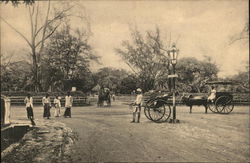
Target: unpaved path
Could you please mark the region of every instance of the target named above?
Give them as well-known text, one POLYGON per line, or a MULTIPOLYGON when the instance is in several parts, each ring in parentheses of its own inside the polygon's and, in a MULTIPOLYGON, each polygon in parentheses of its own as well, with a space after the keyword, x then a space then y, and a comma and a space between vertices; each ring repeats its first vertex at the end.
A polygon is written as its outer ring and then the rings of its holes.
POLYGON ((161 162, 159 161, 168 162, 219 162, 233 161, 236 162, 245 162, 250 161, 249 156, 249 111, 248 107, 236 107, 234 112, 228 115, 221 115, 212 113, 204 114, 204 109, 201 107, 194 107, 192 115, 188 113, 188 108, 184 106, 178 106, 177 117, 182 122, 179 124, 172 124, 166 123, 162 124, 158 124, 151 122, 143 116, 140 124, 129 123, 131 119, 131 114, 129 108, 118 101, 110 108, 96 108, 95 106, 87 108, 73 108, 73 119, 60 119, 79 134, 79 139, 74 148, 76 152, 73 157, 75 162, 88 161, 98 161, 105 162, 109 161, 118 162, 122 161, 131 162, 161 162))
MULTIPOLYGON (((71 155, 72 162, 106 162, 110 161, 115 162, 202 162, 250 162, 249 143, 249 106, 236 106, 233 112, 228 115, 223 115, 211 113, 204 114, 204 107, 193 107, 193 114, 189 114, 189 109, 185 106, 177 106, 177 117, 181 123, 179 124, 173 124, 165 123, 159 124, 151 122, 142 114, 141 123, 130 123, 131 117, 131 110, 125 105, 118 101, 113 104, 111 108, 96 108, 96 106, 84 107, 76 107, 72 108, 72 118, 51 118, 53 120, 64 123, 78 134, 78 139, 72 147, 73 151, 71 155)), ((25 110, 19 107, 13 109, 13 114, 16 119, 25 119, 25 110)), ((42 107, 36 107, 34 111, 37 118, 42 117, 42 107)))

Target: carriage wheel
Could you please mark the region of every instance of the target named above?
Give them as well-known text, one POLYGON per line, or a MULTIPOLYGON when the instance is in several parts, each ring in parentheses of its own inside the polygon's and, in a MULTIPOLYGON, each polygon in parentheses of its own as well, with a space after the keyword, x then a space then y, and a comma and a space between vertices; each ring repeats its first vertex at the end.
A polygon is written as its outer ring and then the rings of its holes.
POLYGON ((222 96, 218 98, 215 102, 216 109, 219 111, 217 112, 223 114, 227 114, 229 113, 233 110, 234 106, 232 103, 232 98, 227 96, 222 96))
POLYGON ((149 114, 150 106, 153 107, 153 100, 149 100, 146 104, 144 108, 144 113, 147 118, 147 119, 152 120, 149 114))
POLYGON ((152 120, 150 116, 149 115, 149 108, 150 107, 146 106, 144 108, 144 113, 147 118, 147 119, 152 120))
POLYGON ((219 113, 226 114, 230 114, 228 113, 232 112, 233 108, 234 108, 234 104, 230 103, 230 104, 225 105, 221 112, 219 113))
POLYGON ((207 105, 208 109, 214 113, 218 113, 218 109, 217 111, 215 104, 211 102, 210 101, 207 105))
POLYGON ((157 100, 157 99, 153 101, 153 105, 154 103, 153 107, 151 107, 152 105, 149 107, 149 115, 151 120, 155 122, 159 121, 160 120, 164 117, 166 109, 165 104, 157 106, 159 102, 165 102, 161 100, 157 100))
POLYGON ((165 112, 164 116, 159 120, 155 122, 160 123, 167 122, 167 121, 169 118, 171 114, 171 109, 170 105, 164 105, 165 107, 165 112))

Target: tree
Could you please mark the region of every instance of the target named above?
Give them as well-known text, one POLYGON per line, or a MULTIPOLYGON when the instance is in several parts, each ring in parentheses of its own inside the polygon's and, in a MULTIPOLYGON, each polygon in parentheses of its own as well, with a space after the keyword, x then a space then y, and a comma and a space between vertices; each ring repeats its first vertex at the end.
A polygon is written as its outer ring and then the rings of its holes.
POLYGON ((250 92, 250 88, 249 83, 250 85, 249 76, 249 72, 247 71, 243 71, 241 72, 240 72, 236 75, 231 78, 231 80, 240 85, 237 86, 237 87, 236 91, 239 92, 248 92, 248 93, 250 92))
POLYGON ((11 60, 11 56, 8 57, 4 56, 1 53, 1 64, 0 66, 1 70, 1 74, 0 78, 1 82, 1 91, 12 91, 29 90, 31 78, 30 79, 31 73, 30 69, 31 65, 28 62, 24 61, 13 61, 11 60))
MULTIPOLYGON (((40 80, 41 82, 41 54, 43 53, 45 41, 53 35, 53 34, 58 28, 62 23, 64 19, 70 15, 68 12, 74 7, 72 6, 68 6, 68 5, 59 11, 55 10, 54 9, 54 13, 52 13, 51 8, 51 4, 50 0, 47 3, 47 8, 43 9, 40 2, 32 3, 31 2, 29 6, 28 4, 28 9, 31 33, 31 37, 30 39, 3 18, 1 16, 1 20, 7 24, 10 27, 24 39, 28 45, 30 49, 30 54, 32 58, 32 67, 34 87, 35 91, 39 91, 42 90, 40 80), (42 23, 38 23, 40 19, 42 19, 42 23), (42 11, 46 11, 43 14, 42 11)), ((14 4, 19 4, 14 0, 13 0, 14 4)))
POLYGON ((240 71, 236 74, 230 77, 228 77, 224 80, 228 81, 232 81, 237 85, 234 85, 234 88, 236 88, 236 92, 248 92, 249 94, 250 90, 250 86, 249 71, 249 63, 247 62, 244 64, 243 65, 247 64, 245 65, 247 66, 241 66, 243 67, 241 71, 240 71))
POLYGON ((134 30, 131 32, 132 42, 126 41, 122 41, 122 48, 115 49, 117 54, 121 56, 125 62, 132 70, 138 77, 140 81, 142 89, 145 91, 155 88, 159 82, 160 77, 169 73, 169 61, 168 57, 165 57, 163 50, 163 44, 160 37, 160 32, 157 27, 156 30, 152 32, 147 30, 145 39, 138 30, 134 30))
POLYGON ((91 89, 95 85, 90 83, 93 82, 93 78, 89 69, 89 62, 92 60, 98 61, 98 57, 94 54, 93 55, 92 49, 88 42, 88 36, 84 33, 83 33, 78 30, 71 30, 70 25, 65 24, 60 31, 58 31, 52 36, 50 38, 46 44, 42 60, 43 66, 42 71, 43 69, 43 84, 46 91, 50 87, 56 87, 59 89, 70 89, 64 86, 77 86, 84 91, 91 89), (87 84, 90 86, 80 86, 83 84, 87 84))
POLYGON ((195 58, 191 57, 189 58, 181 58, 176 66, 176 70, 179 75, 177 86, 179 90, 179 91, 186 92, 207 92, 205 85, 206 82, 210 80, 215 80, 217 77, 218 70, 217 66, 213 63, 212 62, 210 57, 205 57, 205 60, 201 61, 200 61, 195 58))
POLYGON ((119 92, 120 90, 121 83, 123 79, 127 77, 129 74, 125 70, 121 69, 116 69, 107 67, 103 67, 105 68, 101 68, 96 74, 95 72, 95 76, 97 83, 101 86, 106 87, 110 89, 115 92, 119 92))
POLYGON ((122 94, 130 94, 133 90, 137 90, 135 89, 137 88, 139 83, 136 81, 138 80, 136 76, 132 74, 130 75, 129 75, 121 80, 121 82, 119 88, 119 92, 122 94))
MULTIPOLYGON (((10 2, 12 3, 12 5, 16 7, 21 4, 21 1, 19 0, 3 0, 1 1, 6 3, 6 4, 10 2)), ((22 0, 23 4, 28 5, 32 5, 34 2, 34 0, 23 0, 23 2, 22 0)))

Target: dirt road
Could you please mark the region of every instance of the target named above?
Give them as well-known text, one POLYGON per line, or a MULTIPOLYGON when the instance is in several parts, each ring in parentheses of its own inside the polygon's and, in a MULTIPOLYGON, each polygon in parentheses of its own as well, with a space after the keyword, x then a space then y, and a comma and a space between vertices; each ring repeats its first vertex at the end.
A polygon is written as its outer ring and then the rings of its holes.
POLYGON ((247 107, 236 107, 234 112, 228 115, 222 115, 210 113, 204 115, 204 110, 202 107, 194 108, 194 112, 190 115, 187 108, 183 106, 178 107, 177 117, 182 122, 179 124, 172 124, 166 123, 162 124, 158 124, 151 122, 143 116, 140 124, 129 123, 131 119, 131 113, 127 106, 123 105, 117 101, 111 108, 98 108, 94 107, 84 108, 75 108, 73 112, 73 119, 60 119, 79 134, 79 139, 75 146, 75 161, 129 161, 158 161, 165 161, 169 162, 176 161, 200 162, 211 161, 249 161, 249 111, 247 107))
MULTIPOLYGON (((83 162, 87 161, 96 162, 106 162, 110 161, 115 162, 161 162, 213 162, 250 162, 249 143, 249 108, 246 106, 236 106, 233 112, 228 115, 223 115, 211 113, 205 114, 203 107, 193 107, 193 114, 189 114, 189 109, 185 106, 177 106, 177 117, 181 123, 179 124, 171 124, 167 123, 159 124, 151 122, 142 114, 141 123, 130 123, 131 119, 131 110, 120 102, 115 102, 111 108, 96 108, 96 106, 84 107, 74 107, 72 110, 72 118, 51 118, 64 123, 78 134, 78 139, 73 146, 74 152, 72 154, 73 162, 83 162)), ((35 108, 35 113, 37 118, 42 117, 42 108, 35 108)), ((16 107, 13 111, 15 118, 25 118, 25 115, 17 114, 16 107)))

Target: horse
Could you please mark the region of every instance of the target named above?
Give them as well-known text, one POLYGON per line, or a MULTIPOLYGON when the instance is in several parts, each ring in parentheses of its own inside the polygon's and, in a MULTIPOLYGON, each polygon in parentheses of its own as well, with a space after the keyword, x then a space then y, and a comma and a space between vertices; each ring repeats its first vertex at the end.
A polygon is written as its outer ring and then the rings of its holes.
POLYGON ((104 106, 104 101, 106 101, 107 105, 107 106, 111 106, 111 97, 110 90, 107 88, 103 88, 105 89, 102 89, 99 91, 98 98, 97 106, 100 107, 104 106))
POLYGON ((202 104, 205 108, 205 113, 207 113, 208 105, 207 98, 205 96, 197 95, 190 95, 186 96, 182 96, 181 100, 182 100, 183 103, 190 107, 190 112, 188 113, 192 113, 192 109, 193 105, 201 106, 202 104))

